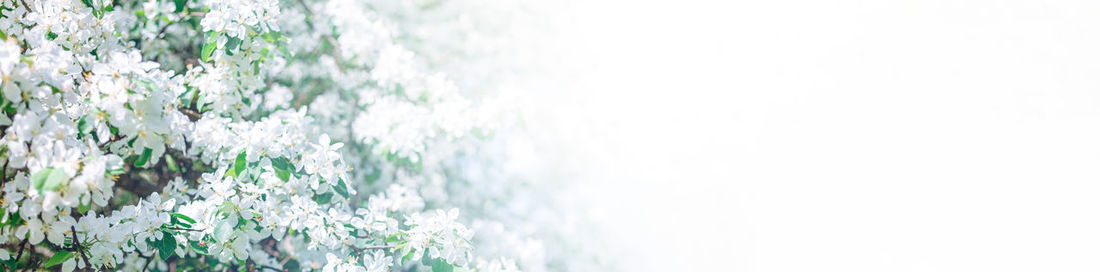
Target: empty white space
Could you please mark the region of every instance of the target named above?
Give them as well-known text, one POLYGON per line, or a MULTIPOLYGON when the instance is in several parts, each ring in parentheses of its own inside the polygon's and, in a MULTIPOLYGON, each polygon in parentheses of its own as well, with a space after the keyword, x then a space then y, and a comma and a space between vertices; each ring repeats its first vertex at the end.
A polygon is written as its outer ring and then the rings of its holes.
POLYGON ((556 133, 577 151, 573 158, 588 165, 579 193, 594 201, 589 212, 605 230, 620 271, 1100 271, 1100 1, 631 1, 572 1, 561 22, 569 88, 539 94, 538 109, 547 133, 556 133))

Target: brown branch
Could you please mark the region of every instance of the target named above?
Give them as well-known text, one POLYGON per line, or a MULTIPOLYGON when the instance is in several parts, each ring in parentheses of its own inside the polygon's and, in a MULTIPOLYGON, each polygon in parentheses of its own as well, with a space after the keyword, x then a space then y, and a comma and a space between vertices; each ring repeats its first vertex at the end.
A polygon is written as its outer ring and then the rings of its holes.
POLYGON ((79 241, 75 227, 76 226, 70 226, 72 233, 73 242, 73 246, 77 249, 86 265, 86 269, 91 269, 93 267, 90 262, 84 251, 82 246, 79 241))
POLYGON ((17 261, 22 258, 21 257, 25 248, 25 246, 28 240, 28 238, 24 238, 20 244, 19 245, 19 250, 17 254, 17 256, 15 260, 17 261))
POLYGON ((193 122, 194 122, 202 118, 202 114, 192 109, 186 108, 179 108, 179 111, 185 115, 193 122))

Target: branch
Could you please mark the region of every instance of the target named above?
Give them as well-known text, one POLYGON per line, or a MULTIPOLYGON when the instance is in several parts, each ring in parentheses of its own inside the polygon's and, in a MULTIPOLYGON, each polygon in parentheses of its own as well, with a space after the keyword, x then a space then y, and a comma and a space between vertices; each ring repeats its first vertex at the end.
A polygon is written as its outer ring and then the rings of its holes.
POLYGON ((393 245, 375 246, 357 247, 353 245, 352 245, 348 247, 350 247, 354 250, 358 252, 375 249, 386 249, 395 248, 399 245, 393 245))
POLYGON ((90 262, 83 249, 78 239, 77 232, 75 229, 75 226, 70 226, 72 233, 73 242, 73 246, 77 249, 86 265, 86 268, 90 269, 93 267, 90 262))
POLYGON ((24 238, 19 245, 19 250, 17 254, 17 256, 15 260, 17 261, 22 258, 21 257, 25 248, 25 244, 27 243, 28 239, 29 238, 24 238))

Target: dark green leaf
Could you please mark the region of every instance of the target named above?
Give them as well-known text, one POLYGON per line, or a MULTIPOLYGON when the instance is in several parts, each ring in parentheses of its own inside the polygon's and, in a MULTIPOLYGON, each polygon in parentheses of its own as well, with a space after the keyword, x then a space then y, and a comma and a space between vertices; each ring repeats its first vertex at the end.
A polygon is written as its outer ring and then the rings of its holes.
POLYGON ((204 245, 200 244, 200 241, 190 241, 190 246, 192 250, 199 254, 205 255, 209 255, 207 247, 204 245))
POLYGON ((334 187, 335 191, 343 197, 348 199, 349 195, 346 186, 342 178, 338 178, 338 184, 334 187))
POLYGON ((316 198, 316 203, 321 204, 321 205, 328 204, 333 196, 333 193, 329 192, 325 192, 327 193, 317 195, 316 198))
POLYGON ((146 167, 146 164, 149 162, 151 155, 152 150, 149 148, 145 148, 135 161, 135 166, 140 167, 146 167))
POLYGON ((193 224, 194 223, 196 223, 197 222, 193 219, 185 215, 178 213, 170 213, 171 216, 175 217, 193 224))
POLYGON ((241 45, 242 41, 241 39, 234 37, 229 37, 226 43, 225 50, 226 54, 232 56, 240 45, 241 45))
POLYGON ((78 129, 80 133, 86 135, 90 133, 92 131, 93 127, 86 119, 87 119, 86 115, 85 117, 81 117, 78 122, 78 129))
POLYGON ((174 0, 175 6, 175 11, 176 13, 183 12, 186 7, 187 1, 188 0, 174 0))
POLYGON ((157 245, 158 253, 162 260, 166 260, 174 254, 177 245, 174 236, 170 233, 166 232, 162 232, 163 237, 157 245))
POLYGON ((287 270, 288 271, 301 271, 300 265, 298 261, 296 259, 292 259, 288 261, 287 262, 287 263, 283 265, 283 268, 287 270))
POLYGON ((285 182, 289 180, 290 174, 293 167, 288 160, 282 157, 272 158, 271 160, 273 168, 277 177, 285 182))

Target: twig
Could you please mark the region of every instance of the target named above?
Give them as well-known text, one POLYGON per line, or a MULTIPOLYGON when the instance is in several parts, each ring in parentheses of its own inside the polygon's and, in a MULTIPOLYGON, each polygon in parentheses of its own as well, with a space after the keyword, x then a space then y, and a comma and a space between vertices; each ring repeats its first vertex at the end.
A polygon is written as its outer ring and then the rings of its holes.
POLYGON ((284 271, 286 270, 276 268, 268 265, 261 265, 260 267, 261 271, 263 269, 270 269, 276 271, 284 271))
POLYGON ((153 260, 153 255, 147 256, 142 255, 140 252, 136 251, 135 251, 138 255, 140 257, 146 259, 146 264, 143 266, 142 271, 147 271, 148 266, 150 265, 153 260))
POLYGON ((204 230, 191 229, 189 228, 172 227, 165 227, 164 229, 170 230, 189 231, 196 232, 200 232, 204 230))
POLYGON ((17 261, 22 258, 21 257, 25 248, 25 246, 26 242, 27 244, 28 238, 24 238, 19 245, 19 250, 17 254, 17 256, 15 260, 17 261))
POLYGON ((82 258, 85 263, 87 268, 91 269, 93 267, 92 266, 81 245, 80 244, 75 227, 76 226, 70 226, 72 232, 73 240, 73 244, 74 246, 80 254, 82 258))
POLYGON ((375 246, 357 247, 353 245, 351 246, 350 246, 353 250, 360 251, 375 249, 386 249, 395 248, 399 245, 393 245, 375 246))

